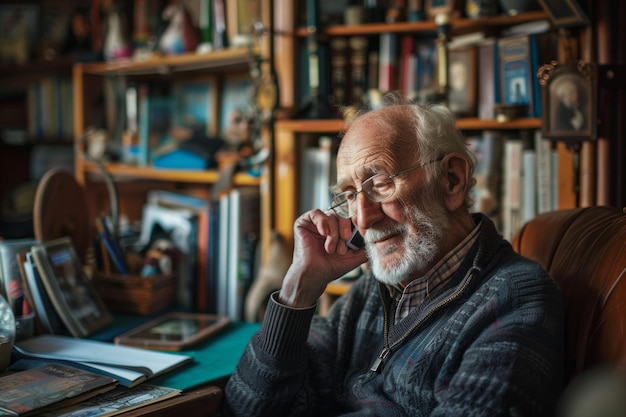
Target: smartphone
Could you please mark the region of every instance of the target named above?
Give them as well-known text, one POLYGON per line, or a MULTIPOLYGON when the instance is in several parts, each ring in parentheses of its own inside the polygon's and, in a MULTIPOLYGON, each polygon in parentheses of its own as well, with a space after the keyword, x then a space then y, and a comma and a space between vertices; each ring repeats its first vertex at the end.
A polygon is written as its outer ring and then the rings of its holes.
POLYGON ((346 243, 347 247, 353 250, 358 250, 364 247, 365 246, 363 237, 359 233, 357 228, 353 224, 351 225, 352 229, 352 234, 350 238, 346 243))

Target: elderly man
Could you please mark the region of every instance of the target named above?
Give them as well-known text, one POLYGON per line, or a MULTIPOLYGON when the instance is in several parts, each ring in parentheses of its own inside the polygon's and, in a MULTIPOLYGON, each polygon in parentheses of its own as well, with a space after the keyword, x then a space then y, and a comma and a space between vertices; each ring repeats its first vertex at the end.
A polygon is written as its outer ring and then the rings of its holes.
POLYGON ((294 257, 280 290, 271 297, 261 330, 255 335, 226 387, 226 415, 244 416, 551 416, 563 382, 564 303, 560 291, 542 268, 516 254, 485 215, 469 213, 474 157, 469 153, 451 112, 443 106, 418 106, 391 95, 382 108, 358 114, 346 129, 338 152, 336 195, 329 210, 311 210, 296 219, 294 257), (345 296, 337 300, 326 317, 315 315, 317 301, 328 283, 366 261, 369 267, 345 296), (351 222, 364 237, 365 249, 355 250, 345 246, 351 235, 351 222))

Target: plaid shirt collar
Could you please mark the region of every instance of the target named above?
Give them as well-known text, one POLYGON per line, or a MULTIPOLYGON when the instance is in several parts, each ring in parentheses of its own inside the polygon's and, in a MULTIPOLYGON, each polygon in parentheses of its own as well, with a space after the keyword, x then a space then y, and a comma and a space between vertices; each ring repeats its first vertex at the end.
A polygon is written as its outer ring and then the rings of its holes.
POLYGON ((477 239, 480 228, 480 223, 478 223, 466 238, 447 254, 424 276, 411 281, 404 289, 398 286, 386 285, 392 298, 396 301, 397 305, 395 312, 395 323, 397 323, 405 317, 416 307, 420 305, 429 294, 435 291, 441 286, 447 282, 452 275, 458 268, 469 251, 477 239))

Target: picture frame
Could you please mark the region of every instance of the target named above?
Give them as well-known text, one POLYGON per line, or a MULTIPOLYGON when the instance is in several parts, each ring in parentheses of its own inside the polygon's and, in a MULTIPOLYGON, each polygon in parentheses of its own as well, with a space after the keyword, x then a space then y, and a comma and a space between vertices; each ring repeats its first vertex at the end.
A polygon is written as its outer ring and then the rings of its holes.
POLYGON ((596 140, 596 73, 594 65, 581 61, 564 64, 553 62, 540 67, 537 74, 541 88, 542 104, 543 109, 542 120, 542 133, 545 137, 564 141, 571 144, 586 140, 596 140), (576 107, 575 103, 579 103, 576 107))
POLYGON ((35 48, 35 44, 39 27, 40 11, 38 6, 33 4, 17 4, 17 0, 14 4, 0 4, 0 28, 1 26, 4 34, 0 38, 0 62, 15 62, 19 64, 23 64, 28 61, 31 57, 35 48))
POLYGON ((452 17, 458 12, 458 0, 426 0, 424 4, 425 12, 426 16, 430 19, 434 19, 437 14, 441 13, 445 13, 452 17))
POLYGON ((235 47, 246 46, 253 42, 256 36, 255 32, 255 28, 260 21, 267 29, 268 15, 263 5, 264 0, 226 0, 226 19, 228 43, 230 47, 235 47))
POLYGON ((194 313, 174 312, 163 315, 118 336, 114 340, 115 344, 160 350, 173 351, 180 351, 216 335, 230 325, 230 319, 226 316, 201 313, 194 313))
POLYGON ((63 237, 32 246, 31 253, 48 295, 56 311, 72 336, 80 338, 87 337, 102 329, 112 322, 113 318, 107 307, 97 293, 89 278, 86 274, 69 237, 63 237))
POLYGON ((565 27, 572 27, 586 25, 590 24, 590 20, 579 5, 576 0, 539 0, 539 3, 546 12, 554 26, 558 28, 565 27))
POLYGON ((448 59, 448 89, 447 93, 448 105, 451 111, 458 117, 475 117, 477 110, 477 84, 476 80, 477 76, 477 51, 475 47, 465 47, 467 48, 450 49, 448 59))
POLYGON ((240 142, 242 135, 247 134, 248 126, 247 121, 250 115, 250 107, 252 82, 249 76, 242 75, 224 77, 220 86, 219 97, 219 135, 228 142, 240 142))
POLYGON ((180 134, 202 133, 212 137, 216 135, 218 131, 217 123, 219 110, 218 105, 218 94, 217 81, 215 77, 200 77, 176 82, 173 87, 173 116, 172 127, 180 134), (179 130, 184 128, 185 132, 179 130))

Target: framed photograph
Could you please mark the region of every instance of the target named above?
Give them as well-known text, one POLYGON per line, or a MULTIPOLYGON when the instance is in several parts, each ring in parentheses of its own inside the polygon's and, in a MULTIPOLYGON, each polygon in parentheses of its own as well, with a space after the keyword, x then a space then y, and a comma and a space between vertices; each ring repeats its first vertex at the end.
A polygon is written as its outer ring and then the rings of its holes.
POLYGON ((543 66, 539 69, 538 74, 541 89, 543 110, 542 121, 542 132, 545 137, 562 140, 568 142, 574 143, 584 140, 592 140, 596 138, 596 102, 595 69, 593 65, 581 61, 568 64, 559 64, 555 62, 543 66))
POLYGON ((577 0, 539 0, 540 4, 546 12, 555 27, 571 27, 584 25, 588 25, 590 22, 588 18, 577 2, 577 0))
POLYGON ((112 322, 112 316, 94 288, 74 250, 70 237, 63 237, 31 247, 31 253, 46 290, 55 309, 72 336, 80 338, 87 337, 100 330, 112 322))
POLYGON ((250 99, 251 80, 247 75, 224 77, 221 87, 219 98, 220 105, 219 116, 219 135, 229 143, 238 143, 245 142, 249 135, 250 99))
POLYGON ((25 63, 31 56, 34 49, 39 23, 39 9, 37 5, 29 4, 19 4, 16 0, 15 4, 4 4, 0 5, 0 27, 2 27, 2 36, 0 36, 0 62, 15 62, 19 64, 25 63))
POLYGON ((270 7, 262 7, 264 0, 226 0, 226 10, 227 32, 229 46, 234 47, 247 45, 254 40, 255 34, 255 28, 261 23, 266 30, 267 28, 268 16, 266 10, 270 7))
POLYGON ((190 79, 178 82, 173 86, 174 108, 174 114, 172 126, 178 140, 188 138, 196 134, 211 136, 215 136, 218 132, 216 123, 218 112, 217 90, 215 78, 211 77, 197 79, 190 79))
POLYGON ((476 58, 477 50, 473 47, 458 49, 453 49, 449 51, 448 64, 448 105, 451 111, 457 116, 472 117, 476 115, 477 97, 476 84, 476 69, 477 65, 476 58))
POLYGON ((453 17, 458 10, 458 0, 426 0, 424 4, 426 15, 429 19, 434 19, 437 14, 441 13, 445 13, 453 17))
POLYGON ((231 323, 227 316, 197 313, 175 313, 166 314, 118 336, 113 340, 116 344, 160 350, 175 351, 182 350, 217 334, 231 323))

